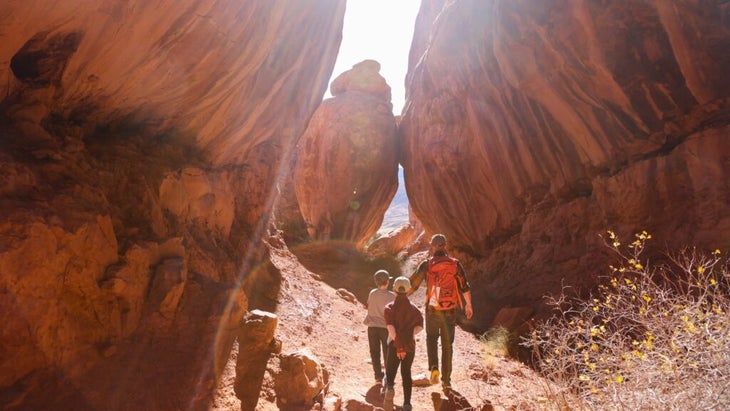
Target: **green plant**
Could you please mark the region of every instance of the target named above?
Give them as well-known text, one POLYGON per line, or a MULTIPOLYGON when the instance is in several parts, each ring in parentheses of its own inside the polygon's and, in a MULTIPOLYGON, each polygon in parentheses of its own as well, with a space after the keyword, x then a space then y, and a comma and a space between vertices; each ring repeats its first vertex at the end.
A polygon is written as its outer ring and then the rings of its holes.
POLYGON ((653 266, 641 261, 640 257, 651 235, 645 232, 636 234, 633 242, 624 247, 611 230, 605 238, 607 245, 619 255, 621 264, 610 267, 611 272, 588 300, 567 296, 565 291, 548 302, 557 310, 555 316, 539 325, 522 343, 531 349, 541 374, 565 388, 564 399, 576 394, 584 408, 600 410, 609 409, 645 409, 682 410, 723 408, 730 398, 730 307, 730 274, 719 250, 709 253, 686 249, 669 256, 665 264, 653 266))

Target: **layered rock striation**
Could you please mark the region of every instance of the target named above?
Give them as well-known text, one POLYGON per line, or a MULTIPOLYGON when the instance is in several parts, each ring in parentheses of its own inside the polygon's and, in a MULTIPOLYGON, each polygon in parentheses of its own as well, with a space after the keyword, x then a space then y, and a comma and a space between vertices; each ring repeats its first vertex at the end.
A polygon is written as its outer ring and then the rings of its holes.
POLYGON ((407 83, 408 99, 401 123, 402 159, 410 204, 428 231, 444 231, 470 266, 481 326, 487 325, 501 305, 538 305, 543 293, 560 291, 561 285, 590 287, 607 262, 598 234, 610 228, 629 238, 635 231, 649 230, 669 246, 730 247, 726 232, 730 228, 728 183, 730 151, 726 137, 730 128, 730 82, 726 74, 730 61, 730 34, 727 4, 708 1, 593 2, 589 1, 425 1, 418 18, 407 83))
POLYGON ((207 409, 243 317, 251 304, 246 291, 275 278, 264 243, 275 186, 295 142, 324 94, 341 39, 345 2, 341 0, 247 2, 203 0, 137 2, 72 0, 0 2, 0 229, 0 404, 2 409, 207 409))

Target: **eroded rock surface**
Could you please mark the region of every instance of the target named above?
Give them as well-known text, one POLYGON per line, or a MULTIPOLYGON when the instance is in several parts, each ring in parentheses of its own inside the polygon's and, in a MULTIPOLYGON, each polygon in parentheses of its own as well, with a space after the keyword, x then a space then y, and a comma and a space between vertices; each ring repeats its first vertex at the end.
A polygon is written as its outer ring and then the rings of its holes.
POLYGON ((206 409, 250 301, 245 292, 250 285, 274 277, 261 262, 268 258, 263 242, 276 181, 297 137, 320 101, 332 71, 341 36, 345 2, 341 0, 244 2, 221 0, 196 0, 143 2, 70 0, 57 2, 0 2, 0 239, 0 409, 136 410, 206 409))
POLYGON ((252 310, 243 320, 243 326, 238 336, 238 352, 236 367, 236 378, 234 387, 237 397, 241 399, 241 411, 252 411, 256 409, 267 364, 275 342, 274 337, 278 320, 277 315, 259 310, 252 310))
POLYGON ((310 408, 316 403, 322 404, 329 388, 329 372, 314 355, 306 350, 302 350, 292 353, 279 355, 279 368, 274 371, 274 381, 278 404, 280 409, 310 408))
POLYGON ((456 251, 470 264, 479 323, 486 326, 500 305, 537 305, 543 293, 559 290, 562 283, 589 287, 607 263, 598 234, 610 228, 629 238, 636 232, 647 229, 668 246, 729 247, 726 234, 730 224, 728 204, 729 147, 723 142, 728 133, 730 85, 726 72, 730 64, 730 31, 728 27, 728 4, 708 1, 595 2, 587 1, 426 1, 420 10, 408 78, 408 100, 401 122, 403 163, 411 206, 428 231, 445 231, 456 251))
POLYGON ((392 110, 390 88, 379 73, 380 64, 372 60, 365 60, 339 76, 332 82, 331 91, 334 97, 324 100, 313 116, 298 146, 297 161, 294 172, 294 184, 297 200, 310 237, 317 240, 340 239, 352 241, 361 246, 376 233, 382 222, 384 214, 396 192, 398 171, 396 152, 396 125, 392 110))

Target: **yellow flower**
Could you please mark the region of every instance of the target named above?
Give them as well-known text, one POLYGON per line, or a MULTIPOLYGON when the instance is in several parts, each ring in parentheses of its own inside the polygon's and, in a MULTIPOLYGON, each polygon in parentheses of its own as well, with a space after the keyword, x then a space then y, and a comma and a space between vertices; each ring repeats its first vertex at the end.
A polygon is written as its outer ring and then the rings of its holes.
POLYGON ((715 249, 712 254, 714 255, 718 255, 722 252, 718 249, 715 249))
POLYGON ((587 375, 581 374, 582 375, 578 375, 580 376, 578 377, 580 381, 589 381, 589 377, 587 375))
POLYGON ((653 299, 649 296, 645 294, 643 294, 642 296, 642 300, 643 299, 648 303, 653 299))
POLYGON ((632 354, 633 353, 637 358, 643 359, 646 358, 645 354, 638 350, 633 350, 632 354))
POLYGON ((706 270, 705 269, 701 264, 699 267, 698 265, 697 272, 701 274, 702 273, 706 270))
POLYGON ((617 375, 615 378, 615 382, 617 383, 621 383, 625 380, 624 379, 621 375, 617 375))

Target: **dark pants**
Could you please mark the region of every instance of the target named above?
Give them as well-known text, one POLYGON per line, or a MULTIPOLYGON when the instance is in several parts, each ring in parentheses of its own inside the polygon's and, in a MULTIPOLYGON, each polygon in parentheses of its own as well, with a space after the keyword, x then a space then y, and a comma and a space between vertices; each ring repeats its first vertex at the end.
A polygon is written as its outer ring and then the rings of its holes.
POLYGON ((388 333, 386 328, 378 327, 368 327, 368 338, 371 360, 374 373, 374 378, 377 380, 382 379, 384 375, 381 364, 381 349, 384 362, 387 358, 387 349, 388 345, 387 343, 388 333))
POLYGON ((394 385, 395 377, 400 364, 402 380, 404 404, 410 404, 412 389, 412 381, 411 368, 415 356, 415 352, 408 352, 403 360, 399 359, 393 342, 391 342, 388 347, 388 351, 386 363, 386 386, 392 389, 394 385))
POLYGON ((426 310, 426 330, 427 350, 429 370, 439 369, 438 360, 438 339, 441 338, 441 353, 442 357, 441 378, 443 383, 450 384, 450 380, 452 368, 453 344, 456 320, 456 310, 438 310, 428 307, 426 310))

